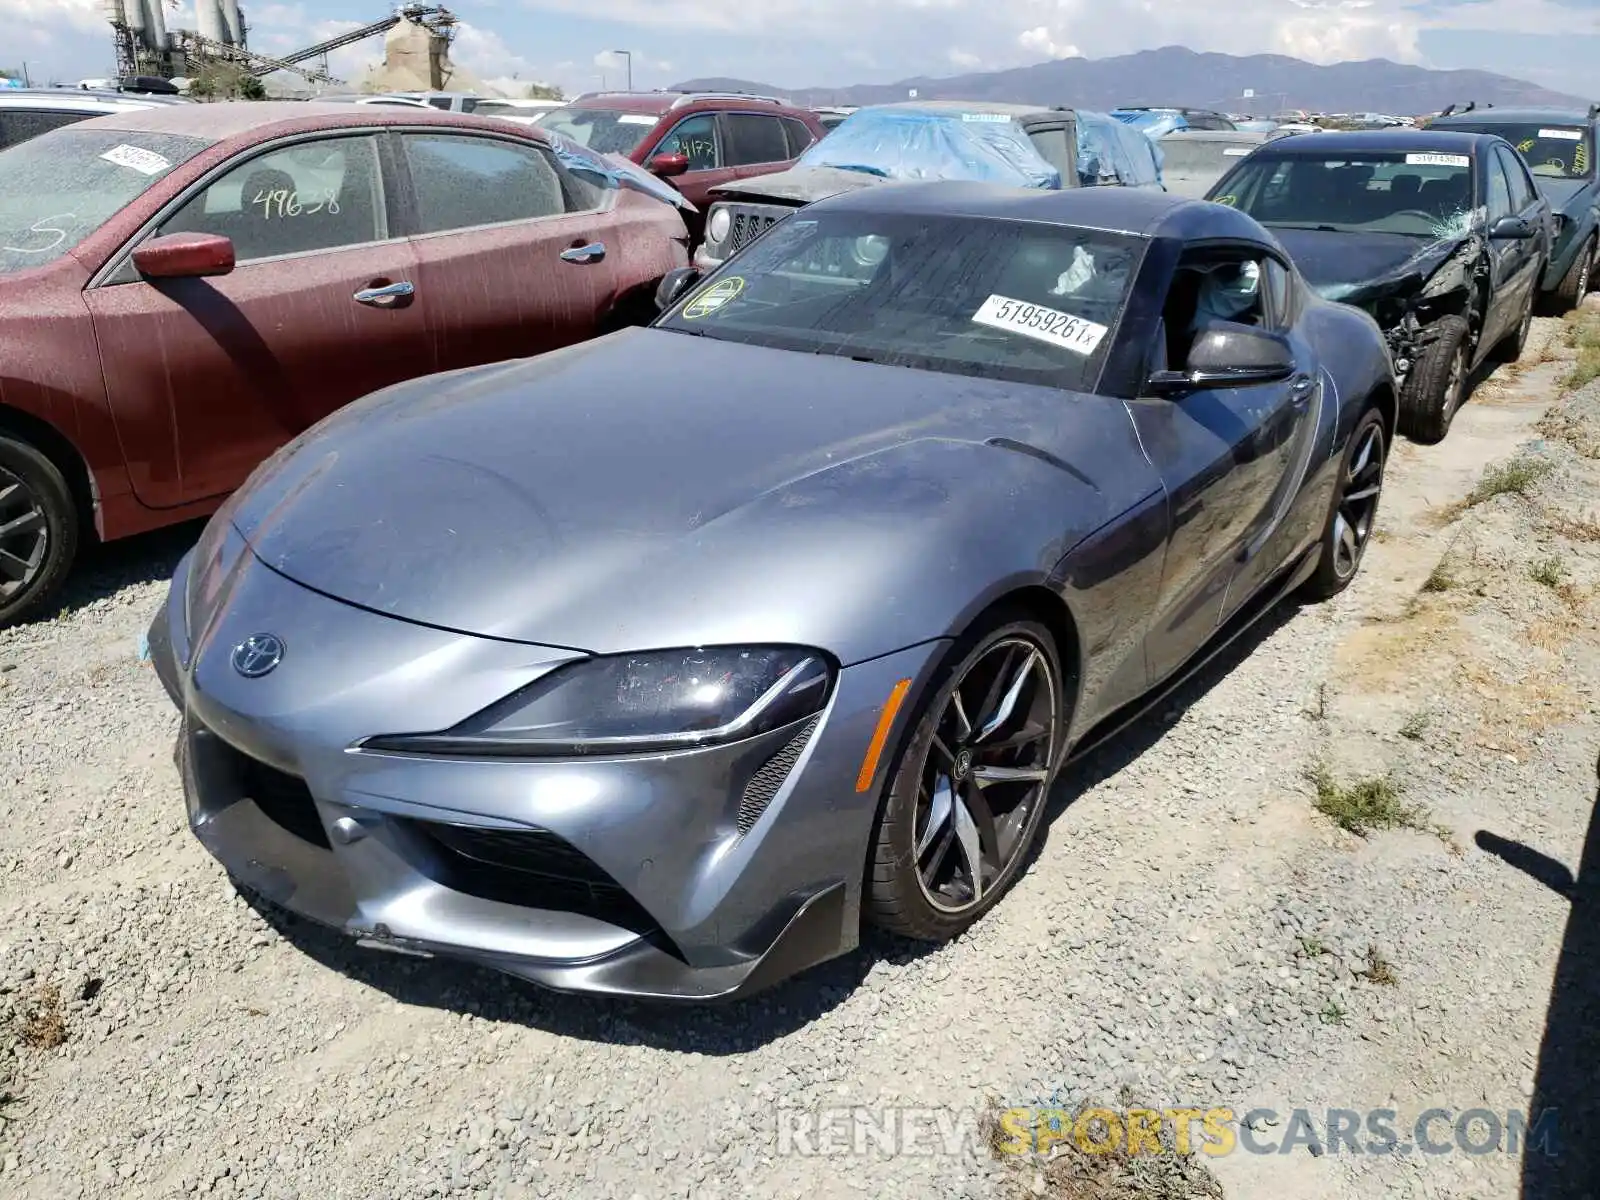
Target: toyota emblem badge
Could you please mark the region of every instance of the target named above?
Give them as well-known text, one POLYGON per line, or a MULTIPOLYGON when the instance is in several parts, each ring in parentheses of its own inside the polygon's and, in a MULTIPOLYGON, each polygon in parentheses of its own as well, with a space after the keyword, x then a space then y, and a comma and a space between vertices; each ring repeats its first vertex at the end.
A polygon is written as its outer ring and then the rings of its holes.
POLYGON ((259 678, 271 672, 280 664, 286 649, 281 639, 269 632, 251 636, 236 646, 232 654, 232 663, 236 671, 245 678, 259 678))

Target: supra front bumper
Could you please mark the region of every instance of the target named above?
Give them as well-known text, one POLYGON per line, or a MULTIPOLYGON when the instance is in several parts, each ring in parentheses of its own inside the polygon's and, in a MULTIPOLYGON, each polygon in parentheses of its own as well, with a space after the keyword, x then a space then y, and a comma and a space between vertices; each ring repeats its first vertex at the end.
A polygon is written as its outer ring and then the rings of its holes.
POLYGON ((282 907, 376 947, 469 960, 563 990, 673 999, 736 998, 855 946, 864 863, 882 772, 868 792, 856 792, 855 779, 885 698, 900 677, 922 678, 938 647, 922 647, 844 671, 826 710, 815 719, 731 746, 602 760, 468 760, 357 751, 352 744, 375 732, 448 727, 573 653, 474 638, 387 618, 308 591, 263 566, 246 551, 235 566, 225 603, 191 644, 183 624, 186 563, 149 637, 156 668, 184 714, 178 753, 191 829, 240 883, 282 907), (261 679, 245 679, 231 668, 231 647, 269 629, 288 645, 281 667, 261 679))

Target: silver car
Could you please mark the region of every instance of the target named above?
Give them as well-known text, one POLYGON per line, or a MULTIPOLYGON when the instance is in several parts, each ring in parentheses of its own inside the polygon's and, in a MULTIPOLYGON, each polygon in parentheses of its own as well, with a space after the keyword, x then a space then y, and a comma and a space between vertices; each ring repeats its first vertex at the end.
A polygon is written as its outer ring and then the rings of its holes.
POLYGON ((470 959, 561 989, 687 999, 743 995, 857 945, 864 922, 929 942, 956 937, 1000 899, 1025 866, 1061 765, 1113 733, 1292 591, 1326 598, 1353 580, 1373 527, 1396 406, 1388 353, 1370 316, 1314 296, 1264 229, 1239 211, 1136 189, 1033 190, 933 182, 864 190, 812 204, 701 281, 686 267, 664 280, 656 323, 536 358, 418 380, 375 394, 326 420, 259 468, 181 564, 149 637, 159 675, 184 715, 178 749, 191 828, 246 889, 378 948, 470 959))

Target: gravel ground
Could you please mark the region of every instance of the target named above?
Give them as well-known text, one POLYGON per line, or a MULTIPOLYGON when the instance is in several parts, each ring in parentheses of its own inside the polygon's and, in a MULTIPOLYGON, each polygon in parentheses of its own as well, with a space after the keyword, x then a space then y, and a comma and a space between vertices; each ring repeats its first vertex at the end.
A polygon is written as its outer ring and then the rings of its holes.
MULTIPOLYGON (((1541 321, 1525 361, 1484 385, 1443 446, 1399 449, 1364 577, 1334 604, 1278 613, 1191 686, 1065 782, 1046 845, 1006 903, 957 944, 935 950, 880 941, 737 1008, 685 1011, 552 995, 484 972, 361 951, 297 922, 266 920, 241 901, 187 831, 170 749, 177 719, 135 646, 194 527, 102 551, 56 618, 0 634, 0 1194, 22 1198, 396 1196, 971 1198, 1074 1192, 1022 1166, 995 1164, 976 1136, 882 1151, 806 1153, 779 1133, 800 1112, 900 1105, 970 1123, 982 1105, 1137 1099, 1164 1104, 1399 1110, 1401 1126, 1428 1106, 1506 1111, 1565 1097, 1541 1043, 1571 902, 1489 834, 1576 866, 1595 801, 1596 646, 1589 595, 1600 578, 1600 528, 1587 504, 1599 485, 1600 389, 1580 391, 1548 418, 1562 370, 1561 322, 1541 321), (1425 827, 1354 836, 1316 812, 1307 772, 1319 762, 1340 782, 1392 772, 1425 827), (1484 468, 1526 441, 1554 469, 1517 494, 1456 510, 1484 468), (1393 967, 1394 983, 1375 980, 1369 946, 1393 967), (1423 590, 1444 559, 1449 586, 1423 590)), ((1362 1156, 1297 1149, 1282 1155, 1231 1154, 1208 1163, 1232 1197, 1517 1196, 1521 1165, 1514 1155, 1362 1156)))

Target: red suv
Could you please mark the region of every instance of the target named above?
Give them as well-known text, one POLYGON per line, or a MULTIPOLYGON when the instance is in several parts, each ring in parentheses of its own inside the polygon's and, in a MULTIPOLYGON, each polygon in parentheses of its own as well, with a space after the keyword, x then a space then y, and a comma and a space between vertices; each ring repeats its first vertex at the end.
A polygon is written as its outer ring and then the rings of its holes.
POLYGON ((656 283, 689 260, 679 194, 636 168, 609 167, 531 127, 420 108, 266 102, 170 105, 79 122, 0 152, 0 627, 38 608, 67 573, 82 534, 113 538, 207 514, 279 447, 345 403, 407 379, 556 350, 651 314, 656 283))
POLYGON ((701 213, 684 215, 696 242, 700 239, 710 188, 736 180, 782 170, 828 131, 816 113, 772 98, 740 93, 704 92, 589 93, 540 117, 539 127, 555 130, 602 154, 621 154, 674 183, 701 213))

